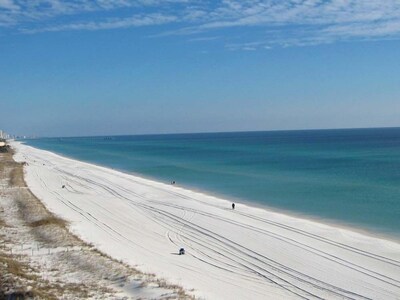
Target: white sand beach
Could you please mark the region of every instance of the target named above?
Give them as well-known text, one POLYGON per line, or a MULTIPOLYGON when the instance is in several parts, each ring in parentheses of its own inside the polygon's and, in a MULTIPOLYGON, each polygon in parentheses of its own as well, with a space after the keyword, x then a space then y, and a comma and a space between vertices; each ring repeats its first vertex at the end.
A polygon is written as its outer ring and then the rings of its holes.
POLYGON ((349 230, 245 205, 239 203, 233 211, 230 201, 185 189, 175 185, 164 184, 117 171, 70 159, 15 142, 11 145, 17 149, 16 160, 27 163, 25 167, 27 185, 50 211, 70 222, 70 230, 87 242, 93 243, 99 250, 142 271, 153 273, 171 283, 181 285, 190 293, 201 299, 400 299, 400 244, 349 230), (177 255, 180 247, 185 247, 186 255, 177 255))

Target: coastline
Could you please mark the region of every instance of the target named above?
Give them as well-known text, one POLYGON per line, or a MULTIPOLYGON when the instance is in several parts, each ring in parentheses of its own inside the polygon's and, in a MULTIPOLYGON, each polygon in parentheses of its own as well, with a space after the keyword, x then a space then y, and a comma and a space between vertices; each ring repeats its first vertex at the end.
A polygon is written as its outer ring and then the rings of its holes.
MULTIPOLYGON (((385 240, 400 244, 400 233, 396 234, 391 234, 382 230, 377 229, 372 226, 368 227, 353 223, 331 218, 321 217, 314 215, 276 207, 239 197, 227 196, 214 191, 204 190, 195 186, 177 183, 175 187, 201 195, 212 197, 216 199, 227 201, 229 203, 234 202, 243 206, 265 210, 269 212, 280 214, 294 218, 334 227, 368 236, 374 238, 385 240)), ((83 161, 63 154, 42 149, 35 147, 20 141, 14 141, 17 143, 30 147, 71 160, 72 162, 76 161, 87 165, 114 171, 133 176, 140 179, 159 184, 170 185, 167 181, 161 179, 153 176, 147 176, 143 174, 132 171, 128 171, 122 168, 114 168, 92 162, 83 161)))
POLYGON ((80 299, 85 298, 136 299, 140 298, 145 299, 192 299, 180 286, 171 285, 163 279, 150 274, 145 274, 108 256, 71 233, 68 229, 68 222, 56 216, 47 210, 45 206, 28 188, 24 179, 24 165, 13 160, 13 151, 9 149, 0 154, 0 299, 7 299, 80 299))
MULTIPOLYGON (((262 223, 261 219, 257 220, 257 218, 266 218, 266 217, 273 220, 270 225, 274 228, 278 225, 271 224, 275 222, 280 226, 285 226, 288 228, 293 228, 290 230, 296 228, 291 225, 296 224, 301 227, 296 229, 300 230, 298 231, 300 232, 295 232, 296 230, 291 231, 289 235, 283 235, 283 232, 287 231, 289 229, 282 229, 282 231, 279 231, 275 232, 270 230, 272 229, 268 227, 268 232, 269 230, 271 234, 275 235, 279 235, 280 240, 281 239, 286 239, 286 244, 290 240, 298 241, 299 237, 297 237, 297 234, 304 235, 311 235, 305 238, 303 239, 305 240, 300 240, 300 244, 295 246, 301 248, 299 245, 303 244, 307 246, 307 247, 318 248, 318 246, 323 247, 324 251, 328 252, 324 252, 323 256, 330 257, 332 257, 333 253, 335 253, 335 256, 337 251, 342 255, 345 257, 340 259, 344 260, 343 259, 347 261, 348 257, 345 254, 347 250, 339 249, 341 250, 335 249, 328 249, 327 244, 326 246, 327 241, 334 241, 334 243, 343 244, 343 240, 339 240, 343 237, 344 237, 344 244, 351 242, 352 244, 355 240, 355 245, 365 243, 370 246, 374 244, 375 243, 379 244, 378 250, 377 249, 373 249, 374 251, 378 251, 378 253, 380 254, 373 254, 376 252, 371 252, 372 256, 381 256, 382 252, 386 255, 390 254, 390 256, 388 256, 390 261, 393 260, 397 263, 398 261, 400 265, 400 254, 396 251, 395 250, 392 254, 390 249, 396 249, 400 252, 400 245, 397 241, 389 240, 386 239, 381 237, 371 236, 367 236, 364 234, 357 231, 351 230, 352 228, 347 227, 341 228, 341 226, 337 224, 331 224, 321 223, 317 221, 290 215, 287 215, 286 212, 283 213, 279 211, 275 211, 268 208, 254 206, 253 203, 242 203, 241 201, 240 206, 240 210, 238 209, 235 211, 235 222, 241 223, 240 224, 240 226, 244 226, 244 225, 249 226, 252 228, 254 227, 254 231, 255 232, 251 231, 255 238, 260 236, 257 236, 257 232, 265 231, 266 229, 262 223), (325 241, 321 242, 321 240, 318 242, 314 241, 310 244, 306 244, 310 242, 309 239, 314 239, 310 237, 311 236, 315 234, 315 229, 313 228, 316 228, 320 231, 317 231, 317 235, 321 233, 322 232, 326 232, 327 236, 325 237, 319 236, 318 239, 326 239, 325 241), (329 231, 335 231, 333 234, 329 231), (250 215, 252 219, 249 217, 250 215), (237 213, 238 216, 236 216, 237 213)), ((77 165, 82 168, 86 168, 91 172, 93 173, 98 171, 102 172, 108 176, 113 177, 111 181, 110 180, 110 184, 119 184, 118 180, 129 181, 129 180, 137 182, 138 184, 142 186, 146 186, 147 187, 143 189, 144 193, 156 193, 155 190, 160 189, 164 191, 162 192, 168 191, 172 191, 176 194, 172 200, 177 202, 173 204, 176 204, 183 205, 185 204, 182 204, 182 200, 176 199, 177 195, 183 196, 187 196, 191 199, 188 199, 193 202, 190 206, 186 207, 179 212, 180 214, 183 210, 184 216, 182 217, 181 215, 181 220, 177 219, 174 219, 174 222, 178 222, 180 224, 181 224, 182 228, 176 227, 173 223, 173 225, 165 223, 164 225, 167 226, 167 225, 173 227, 175 226, 175 231, 177 231, 178 232, 174 238, 179 241, 179 237, 180 233, 179 230, 183 230, 186 226, 195 226, 193 225, 199 226, 199 224, 203 226, 205 224, 203 223, 194 223, 193 224, 194 220, 191 220, 196 217, 196 214, 205 213, 209 213, 211 208, 212 209, 217 209, 222 210, 217 213, 215 213, 214 217, 218 217, 223 218, 224 223, 220 222, 223 225, 227 227, 224 229, 231 229, 232 226, 228 228, 228 225, 224 224, 231 222, 231 220, 225 219, 226 217, 226 213, 230 212, 228 208, 231 202, 230 200, 224 199, 219 198, 212 195, 206 194, 199 191, 197 191, 189 190, 183 187, 177 186, 171 186, 171 185, 159 182, 139 176, 134 175, 125 173, 112 169, 101 166, 96 165, 89 163, 78 161, 70 158, 66 158, 48 151, 42 150, 37 149, 30 146, 24 145, 23 146, 16 144, 14 144, 18 150, 19 153, 24 147, 26 147, 24 150, 25 155, 32 154, 32 150, 35 154, 37 154, 36 158, 40 157, 44 158, 43 162, 46 162, 42 164, 44 165, 38 165, 40 164, 35 165, 35 172, 50 172, 49 174, 53 174, 54 173, 50 173, 54 170, 48 170, 50 166, 46 166, 48 162, 50 165, 51 163, 54 168, 58 168, 60 167, 58 163, 59 162, 53 162, 59 160, 60 162, 73 164, 77 165), (194 214, 192 215, 192 219, 187 220, 185 220, 185 215, 190 213, 194 214), (28 149, 30 148, 35 149, 35 150, 28 149), (182 224, 179 222, 184 222, 182 224), (190 211, 193 210, 192 212, 190 211)), ((276 286, 267 280, 265 282, 261 282, 261 286, 256 283, 261 280, 258 277, 256 281, 251 283, 257 286, 252 290, 255 291, 254 295, 254 299, 259 298, 261 292, 267 291, 276 295, 276 297, 280 298, 285 297, 289 297, 300 293, 300 294, 304 293, 303 289, 307 291, 307 293, 313 293, 311 294, 317 293, 314 289, 309 286, 310 284, 301 283, 301 288, 296 287, 292 287, 291 286, 290 291, 284 291, 280 288, 276 286), (303 287, 304 284, 307 287, 303 287), (268 286, 271 285, 271 287, 268 286)), ((49 197, 51 193, 47 196, 43 196, 47 194, 43 191, 44 187, 39 188, 37 182, 35 184, 35 180, 36 180, 41 177, 36 174, 36 178, 34 181, 34 178, 30 172, 31 166, 27 166, 28 172, 28 181, 28 185, 32 185, 33 188, 32 191, 37 193, 41 195, 37 195, 45 204, 50 206, 51 210, 52 210, 57 213, 61 213, 59 204, 55 203, 53 198, 52 201, 49 201, 49 197), (55 211, 58 210, 57 212, 55 211)), ((202 287, 204 290, 204 286, 207 286, 207 284, 203 284, 200 289, 191 282, 190 280, 183 280, 180 282, 178 278, 178 283, 181 283, 182 283, 184 287, 191 288, 189 289, 194 288, 198 294, 196 295, 205 296, 205 297, 210 296, 210 295, 206 293, 205 294, 203 290, 201 290, 202 287)), ((304 262, 300 261, 304 258, 300 256, 297 260, 295 258, 292 262, 292 263, 296 268, 300 268, 301 270, 301 266, 300 265, 304 262)), ((259 249, 260 245, 251 240, 246 239, 242 240, 247 243, 251 244, 258 249, 257 251, 261 250, 259 249)), ((340 285, 340 289, 345 290, 347 291, 341 296, 345 295, 348 295, 348 291, 346 289, 346 283, 341 281, 341 282, 336 283, 340 285), (343 285, 344 287, 341 286, 343 285)), ((73 231, 76 231, 76 233, 82 235, 82 229, 81 227, 72 225, 73 231)), ((243 280, 245 281, 250 279, 243 275, 245 273, 247 274, 247 271, 242 274, 241 272, 240 276, 233 276, 233 278, 239 277, 239 280, 243 280)), ((299 281, 303 282, 312 275, 306 274, 301 272, 296 269, 297 274, 299 272, 305 276, 299 281)), ((368 260, 367 265, 370 267, 378 267, 377 273, 378 272, 379 273, 383 270, 379 269, 380 268, 369 261, 368 260)), ((104 248, 100 250, 103 250, 105 249, 111 252, 116 250, 114 249, 110 249, 101 244, 97 245, 104 248)), ((400 287, 400 278, 394 278, 393 276, 393 282, 395 282, 395 286, 399 284, 400 287)), ((331 291, 328 289, 326 289, 320 294, 325 295, 330 295, 331 291), (323 293, 328 293, 326 294, 323 293)), ((296 253, 290 249, 290 250, 287 254, 288 256, 283 258, 286 258, 290 257, 290 255, 296 255, 296 253)), ((234 252, 235 247, 231 246, 231 241, 229 241, 229 243, 230 247, 228 253, 234 252)), ((145 200, 141 199, 137 200, 134 201, 138 201, 136 205, 145 205, 143 204, 145 200)), ((397 273, 398 270, 396 266, 395 268, 396 272, 392 270, 391 276, 395 275, 399 275, 400 276, 399 272, 397 273)), ((284 278, 283 282, 290 280, 285 277, 292 278, 293 274, 291 275, 286 274, 284 278)), ((77 222, 81 222, 82 220, 78 219, 80 218, 73 217, 72 223, 77 222)), ((123 201, 125 197, 126 199, 124 200, 132 200, 128 196, 122 195, 121 201, 123 201)), ((213 292, 217 295, 210 294, 219 298, 222 296, 217 292, 219 291, 215 291, 213 292)), ((225 245, 220 245, 220 248, 223 249, 228 248, 228 244, 223 244, 225 245)), ((358 257, 357 256, 356 261, 358 263, 362 262, 366 263, 364 261, 358 257)), ((266 269, 258 272, 264 272, 267 274, 272 273, 266 269)), ((313 257, 311 256, 309 257, 305 257, 307 260, 313 261, 313 257)), ((73 175, 75 174, 69 174, 69 181, 73 177, 77 177, 73 175)), ((18 157, 18 153, 17 156, 20 161, 26 160, 23 157, 18 157)), ((177 282, 177 278, 173 276, 172 277, 171 279, 175 282, 177 282)), ((35 160, 32 161, 32 158, 25 158, 28 160, 30 159, 30 163, 33 164, 35 160)), ((136 260, 131 260, 130 262, 138 263, 140 258, 136 258, 137 262, 133 262, 136 260)), ((271 276, 273 275, 268 276, 264 274, 267 278, 272 277, 276 279, 275 276, 277 275, 271 276)), ((369 253, 368 251, 362 248, 361 252, 369 253)), ((267 255, 262 253, 261 257, 270 257, 267 255)), ((322 275, 317 272, 319 271, 314 270, 316 274, 314 274, 320 276, 322 275)), ((155 251, 158 255, 160 253, 158 253, 160 249, 156 248, 155 251)), ((157 268, 158 267, 162 267, 159 269, 161 269, 165 268, 165 264, 164 266, 156 266, 156 270, 157 268)), ((358 276, 360 276, 361 286, 363 285, 361 275, 358 276)), ((225 264, 223 260, 219 261, 220 264, 225 264)), ((329 281, 335 281, 334 278, 329 278, 329 281)), ((276 236, 273 238, 271 238, 274 242, 277 238, 276 236)), ((358 256, 353 253, 350 257, 350 258, 354 258, 353 255, 358 256)), ((122 189, 118 191, 121 192, 125 193, 126 192, 122 189)), ((240 258, 244 255, 241 251, 240 253, 240 258)), ((154 267, 152 267, 148 270, 154 271, 154 267)), ((68 216, 67 215, 67 219, 71 218, 72 214, 68 216)), ((47 173, 43 173, 45 177, 49 175, 47 173)), ((102 214, 100 215, 106 219, 108 218, 102 214)), ((400 291, 397 287, 395 287, 395 291, 400 291)), ((239 268, 241 268, 240 267, 236 265, 234 269, 239 268)), ((177 218, 177 215, 173 215, 173 218, 177 218)), ((243 243, 239 243, 241 247, 243 247, 243 243)), ((246 258, 246 261, 250 261, 250 258, 246 258)), ((258 251, 256 255, 261 255, 258 251)), ((199 266, 197 261, 195 266, 199 266)), ((377 271, 374 269, 373 271, 369 270, 369 271, 373 272, 377 271)), ((390 295, 386 295, 390 300, 390 295)), ((67 176, 68 174, 63 174, 63 176, 67 176)), ((89 206, 85 208, 91 208, 93 207, 89 206)), ((233 244, 238 243, 235 240, 233 244)), ((127 259, 126 257, 122 257, 122 259, 127 259)), ((352 265, 353 263, 352 259, 350 260, 352 265)), ((121 202, 121 205, 125 205, 126 203, 125 204, 121 202)), ((170 210, 167 214, 171 214, 170 210)), ((279 248, 278 245, 274 245, 275 248, 275 246, 279 248)), ((204 249, 201 251, 205 251, 208 249, 204 249)), ((204 269, 208 269, 212 267, 208 267, 204 269)), ((381 295, 377 292, 377 296, 381 295)), ((112 209, 108 206, 107 207, 108 209, 112 209)), ((184 274, 185 275, 184 271, 180 271, 184 274)), ((329 285, 335 285, 330 283, 329 283, 329 285)), ((95 195, 99 196, 99 193, 95 195)), ((142 219, 145 221, 146 223, 146 219, 142 219)), ((235 226, 239 226, 239 225, 235 224, 235 226)), ((231 231, 229 234, 233 235, 232 234, 231 231)), ((185 234, 189 235, 189 232, 185 234)), ((349 247, 353 247, 351 244, 349 247)), ((282 257, 277 257, 281 259, 282 259, 282 257)), ((249 263, 253 264, 253 261, 249 263)), ((146 269, 149 266, 145 266, 146 269)), ((281 263, 278 259, 279 264, 281 263)), ((372 279, 369 278, 367 281, 372 279)), ((385 271, 387 271, 386 269, 382 271, 385 271)), ((56 187, 59 189, 59 186, 56 187)), ((201 258, 204 260, 204 257, 201 258)), ((272 269, 276 268, 276 266, 273 268, 272 269)), ((42 178, 46 179, 46 177, 42 178)), ((54 188, 53 186, 53 190, 54 192, 54 188)), ((158 193, 156 196, 158 197, 158 193)), ((161 205, 165 205, 164 203, 161 205)), ((159 235, 159 231, 157 234, 159 235)), ((150 233, 146 233, 146 235, 148 234, 150 233)), ((171 237, 169 237, 170 239, 171 241, 171 237)), ((306 251, 310 251, 312 250, 308 250, 306 251)), ((290 266, 290 268, 292 267, 294 266, 290 266)), ((361 294, 358 296, 362 296, 361 294)), ((171 231, 173 230, 168 229, 171 231)), ((334 294, 337 296, 339 295, 334 294)), ((87 183, 90 184, 90 182, 87 183)), ((76 203, 73 204, 76 205, 76 203)), ((215 232, 212 233, 215 234, 215 232)), ((88 238, 88 236, 85 237, 88 238)), ((270 241, 269 238, 268 241, 270 241)), ((365 247, 365 245, 362 246, 365 247)), ((338 264, 338 262, 335 263, 338 264)), ((364 266, 361 267, 364 268, 364 266)), ((378 283, 377 286, 379 286, 378 283)), ((96 192, 98 191, 93 191, 96 192)), ((103 199, 106 200, 108 199, 103 199)), ((272 253, 267 253, 270 254, 272 253)), ((230 264, 232 263, 231 261, 230 264)), ((215 273, 218 274, 220 273, 215 273)))

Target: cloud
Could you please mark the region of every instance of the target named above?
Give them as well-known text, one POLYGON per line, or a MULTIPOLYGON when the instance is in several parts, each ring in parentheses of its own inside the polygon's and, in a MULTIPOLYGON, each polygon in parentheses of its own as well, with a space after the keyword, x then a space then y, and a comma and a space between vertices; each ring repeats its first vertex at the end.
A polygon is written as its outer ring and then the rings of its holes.
POLYGON ((25 33, 32 33, 67 30, 98 30, 158 25, 159 29, 155 36, 190 35, 192 41, 207 40, 195 35, 206 33, 213 36, 224 36, 234 40, 237 36, 241 36, 237 42, 227 45, 228 50, 234 48, 248 50, 276 47, 314 45, 344 40, 355 40, 400 38, 400 0, 222 0, 218 1, 206 0, 98 0, 0 0, 0 27, 25 33), (165 29, 162 25, 173 22, 177 25, 173 31, 165 29), (236 34, 244 28, 248 34, 244 35, 236 34))
POLYGON ((205 37, 197 37, 189 39, 190 42, 198 42, 211 41, 220 39, 220 37, 218 36, 207 36, 205 37))
POLYGON ((372 38, 382 36, 380 37, 396 35, 400 32, 400 20, 386 20, 381 22, 375 22, 371 24, 367 23, 361 23, 341 24, 327 27, 324 31, 324 33, 334 36, 353 37, 368 37, 372 38))
POLYGON ((18 10, 19 8, 19 6, 11 0, 0 0, 0 9, 7 10, 18 10))
POLYGON ((135 15, 130 17, 124 18, 116 18, 100 22, 85 22, 79 23, 65 24, 57 26, 53 26, 36 29, 21 29, 22 32, 27 33, 48 32, 52 32, 72 30, 87 30, 92 31, 96 30, 113 29, 121 28, 136 27, 156 25, 164 24, 172 22, 176 20, 176 16, 172 16, 157 14, 150 14, 148 15, 135 15))

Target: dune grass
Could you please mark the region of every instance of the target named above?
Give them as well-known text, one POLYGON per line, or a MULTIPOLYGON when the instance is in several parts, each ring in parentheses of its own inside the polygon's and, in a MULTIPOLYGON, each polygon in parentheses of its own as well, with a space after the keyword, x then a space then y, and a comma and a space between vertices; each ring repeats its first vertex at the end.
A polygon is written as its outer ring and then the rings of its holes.
POLYGON ((29 226, 34 228, 37 227, 49 225, 56 225, 61 227, 65 227, 67 223, 66 221, 60 218, 52 216, 50 216, 39 220, 29 223, 29 226))

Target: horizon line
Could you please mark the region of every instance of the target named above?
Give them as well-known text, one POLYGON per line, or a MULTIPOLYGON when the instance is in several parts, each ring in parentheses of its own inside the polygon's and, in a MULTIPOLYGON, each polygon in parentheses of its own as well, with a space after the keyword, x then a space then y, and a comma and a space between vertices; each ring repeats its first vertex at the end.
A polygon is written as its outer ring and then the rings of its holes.
MULTIPOLYGON (((259 130, 245 130, 223 131, 209 131, 187 132, 181 132, 159 133, 137 133, 135 134, 131 133, 121 134, 99 135, 92 135, 70 136, 37 136, 33 137, 31 136, 24 139, 54 138, 86 138, 109 137, 137 136, 151 136, 174 135, 186 135, 193 134, 191 135, 202 134, 212 134, 235 133, 245 133, 268 132, 278 132, 301 131, 321 131, 344 130, 356 130, 379 129, 400 129, 400 126, 383 126, 381 127, 349 127, 327 128, 314 128, 292 129, 281 129, 259 130)), ((20 134, 16 136, 21 136, 20 134)))

